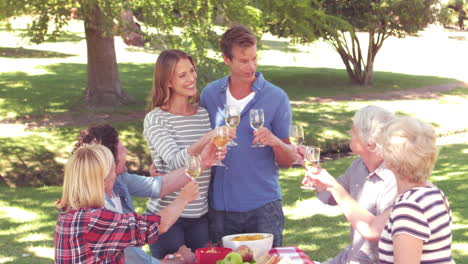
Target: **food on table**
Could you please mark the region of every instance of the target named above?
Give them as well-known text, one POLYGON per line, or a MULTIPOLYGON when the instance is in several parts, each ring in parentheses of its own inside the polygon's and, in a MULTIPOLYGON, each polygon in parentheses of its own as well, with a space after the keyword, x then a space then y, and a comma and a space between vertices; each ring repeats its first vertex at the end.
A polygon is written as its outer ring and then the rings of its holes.
POLYGON ((279 264, 282 259, 279 255, 276 254, 270 255, 267 253, 266 253, 260 257, 256 262, 256 264, 279 264))
POLYGON ((254 235, 240 235, 233 238, 232 241, 248 241, 264 239, 266 237, 260 234, 256 234, 254 235))
POLYGON ((242 245, 238 247, 235 252, 239 253, 241 256, 243 260, 243 262, 249 262, 253 261, 253 252, 251 248, 246 245, 242 245))
POLYGON ((218 251, 214 248, 210 248, 210 249, 205 252, 207 253, 218 253, 218 251))
POLYGON ((220 264, 243 264, 243 262, 242 258, 240 254, 236 252, 232 252, 227 255, 226 256, 223 260, 219 260, 215 263, 220 264))

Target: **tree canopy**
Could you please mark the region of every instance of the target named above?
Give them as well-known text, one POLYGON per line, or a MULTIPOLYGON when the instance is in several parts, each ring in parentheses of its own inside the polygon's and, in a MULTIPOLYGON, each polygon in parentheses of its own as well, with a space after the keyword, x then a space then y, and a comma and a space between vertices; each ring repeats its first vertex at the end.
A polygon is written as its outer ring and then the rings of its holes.
POLYGON ((390 36, 403 37, 414 34, 423 29, 429 24, 435 22, 440 10, 439 0, 324 0, 294 0, 290 1, 272 0, 259 0, 258 5, 261 9, 270 11, 266 15, 266 23, 270 32, 281 37, 289 37, 298 42, 309 43, 320 37, 324 39, 338 52, 344 63, 350 79, 356 84, 367 85, 372 83, 373 75, 373 66, 376 54, 382 46, 384 41, 390 36), (366 45, 358 36, 357 32, 366 32, 368 36, 366 45))
POLYGON ((249 25, 255 30, 260 30, 261 12, 249 5, 249 0, 230 1, 214 0, 98 0, 27 0, 21 1, 8 0, 0 3, 0 20, 14 15, 27 14, 34 18, 28 28, 33 43, 42 43, 49 37, 57 36, 63 33, 63 27, 70 22, 70 10, 76 9, 80 18, 84 21, 88 53, 88 64, 86 91, 84 97, 87 104, 93 107, 110 106, 115 107, 132 102, 132 98, 121 87, 115 55, 114 41, 115 25, 121 25, 126 23, 122 13, 129 10, 134 12, 138 18, 147 41, 147 45, 158 50, 179 48, 191 54, 205 70, 200 78, 207 79, 214 74, 219 76, 225 67, 216 67, 216 63, 207 56, 209 49, 219 50, 219 45, 214 23, 215 19, 219 14, 223 19, 223 24, 239 23, 249 25))

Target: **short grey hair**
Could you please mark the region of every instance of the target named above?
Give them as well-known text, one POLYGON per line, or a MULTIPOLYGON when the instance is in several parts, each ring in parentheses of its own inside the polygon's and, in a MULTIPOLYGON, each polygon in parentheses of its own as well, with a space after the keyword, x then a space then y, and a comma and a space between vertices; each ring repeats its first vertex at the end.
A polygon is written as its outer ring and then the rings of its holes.
POLYGON ((353 120, 353 126, 357 131, 359 138, 363 143, 376 145, 375 151, 381 153, 380 145, 376 144, 376 139, 380 133, 385 124, 394 119, 395 115, 391 112, 381 107, 373 105, 369 105, 364 107, 355 113, 353 120))

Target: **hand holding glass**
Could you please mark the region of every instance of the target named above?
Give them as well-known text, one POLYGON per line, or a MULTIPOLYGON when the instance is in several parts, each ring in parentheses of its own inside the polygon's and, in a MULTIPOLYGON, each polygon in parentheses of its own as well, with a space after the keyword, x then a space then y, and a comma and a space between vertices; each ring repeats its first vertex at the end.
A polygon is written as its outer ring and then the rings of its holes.
MULTIPOLYGON (((319 169, 320 153, 320 148, 313 146, 307 146, 305 147, 304 160, 304 164, 308 173, 317 173, 319 169)), ((302 189, 315 190, 315 188, 310 186, 302 185, 304 186, 301 186, 302 189)))
MULTIPOLYGON (((233 128, 237 127, 239 124, 241 119, 240 115, 240 111, 238 107, 236 106, 231 105, 227 105, 225 109, 225 122, 228 127, 233 128)), ((235 146, 239 145, 233 140, 230 140, 228 144, 226 145, 231 146, 235 146)))
POLYGON ((214 140, 213 140, 215 145, 218 150, 218 158, 217 162, 212 165, 215 166, 226 166, 221 162, 220 158, 220 154, 219 151, 221 151, 227 144, 230 140, 229 133, 229 128, 225 126, 215 127, 215 135, 214 140))
POLYGON ((185 159, 185 171, 187 175, 193 179, 197 178, 201 173, 201 159, 200 155, 188 155, 185 159))
MULTIPOLYGON (((250 124, 251 126, 255 131, 260 128, 263 127, 264 123, 264 113, 263 109, 251 109, 249 113, 250 119, 250 124)), ((264 145, 256 143, 250 147, 264 147, 264 145)))

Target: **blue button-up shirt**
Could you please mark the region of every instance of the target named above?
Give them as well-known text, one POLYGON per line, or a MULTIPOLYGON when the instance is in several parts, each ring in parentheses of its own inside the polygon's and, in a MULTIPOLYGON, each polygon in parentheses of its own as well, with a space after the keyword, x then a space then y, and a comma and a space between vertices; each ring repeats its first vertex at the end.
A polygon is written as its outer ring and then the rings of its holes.
MULTIPOLYGON (((268 128, 274 135, 281 139, 288 138, 288 132, 292 117, 289 99, 286 93, 280 88, 265 80, 261 73, 256 73, 256 79, 252 85, 252 89, 255 93, 254 98, 246 105, 241 114, 241 121, 237 128, 237 140, 238 146, 230 147, 223 162, 227 167, 213 167, 212 173, 214 174, 211 201, 211 205, 215 210, 226 211, 245 212, 259 208, 270 202, 281 199, 281 191, 279 183, 279 169, 276 163, 273 149, 269 146, 253 148, 251 147, 254 136, 249 120, 249 109, 263 108, 265 118, 264 127, 268 128)), ((226 125, 224 120, 225 114, 226 98, 229 76, 210 83, 203 89, 201 96, 201 105, 207 109, 209 113, 212 127, 226 125)))
MULTIPOLYGON (((127 213, 134 212, 134 208, 132 198, 132 196, 159 198, 162 184, 162 177, 148 177, 132 174, 126 172, 117 176, 113 189, 114 194, 120 198, 123 213, 127 213)), ((124 250, 125 258, 125 263, 157 264, 161 262, 147 254, 142 248, 136 247, 129 247, 124 250)), ((115 206, 112 200, 106 194, 106 207, 111 210, 115 211, 115 206)))

